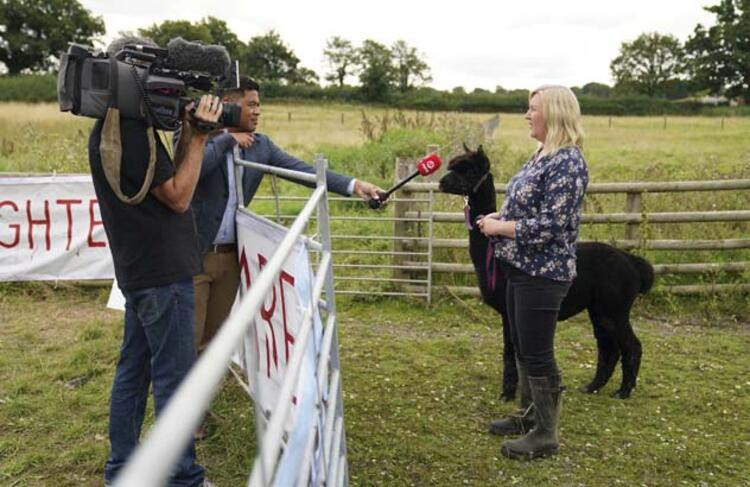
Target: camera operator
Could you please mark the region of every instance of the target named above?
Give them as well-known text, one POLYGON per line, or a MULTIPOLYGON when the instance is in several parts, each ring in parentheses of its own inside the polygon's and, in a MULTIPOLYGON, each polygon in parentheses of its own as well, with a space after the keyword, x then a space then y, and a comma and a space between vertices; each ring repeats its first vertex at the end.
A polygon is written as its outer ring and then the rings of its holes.
MULTIPOLYGON (((201 272, 201 257, 190 204, 198 181, 207 135, 195 129, 195 121, 217 122, 223 108, 218 97, 205 95, 200 100, 194 114, 190 114, 191 105, 184 111, 182 139, 175 152, 174 164, 153 128, 142 121, 123 118, 108 124, 98 119, 89 137, 89 158, 92 176, 112 254, 117 280, 126 300, 123 340, 112 387, 109 422, 110 454, 105 467, 105 483, 110 484, 138 444, 148 395, 149 383, 153 383, 155 410, 157 417, 195 360, 193 276, 201 272), (111 188, 103 167, 112 156, 101 142, 112 136, 116 137, 118 128, 122 150, 119 183, 123 194, 135 194, 144 183, 150 158, 155 158, 152 182, 144 199, 138 204, 123 203, 111 188)), ((170 485, 204 485, 204 469, 197 462, 192 442, 174 468, 170 485)), ((119 152, 113 159, 120 160, 119 152)))

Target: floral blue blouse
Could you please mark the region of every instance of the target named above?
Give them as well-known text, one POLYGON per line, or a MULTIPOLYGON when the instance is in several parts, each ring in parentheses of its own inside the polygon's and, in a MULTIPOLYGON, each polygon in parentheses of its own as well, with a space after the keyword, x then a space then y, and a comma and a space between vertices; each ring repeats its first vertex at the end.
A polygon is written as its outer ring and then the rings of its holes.
POLYGON ((495 245, 495 257, 503 260, 531 276, 540 276, 559 281, 572 281, 576 274, 576 245, 584 196, 588 182, 588 172, 586 162, 579 148, 574 146, 564 148, 540 158, 533 156, 509 182, 505 199, 500 212, 500 220, 515 220, 515 239, 499 238, 495 245))

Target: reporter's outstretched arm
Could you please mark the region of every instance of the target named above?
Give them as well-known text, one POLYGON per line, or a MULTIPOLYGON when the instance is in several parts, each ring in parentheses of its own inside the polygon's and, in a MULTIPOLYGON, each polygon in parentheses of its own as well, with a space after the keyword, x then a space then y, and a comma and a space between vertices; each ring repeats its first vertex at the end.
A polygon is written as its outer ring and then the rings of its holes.
MULTIPOLYGON (((339 194, 345 196, 357 195, 365 201, 372 199, 377 199, 378 191, 382 191, 382 189, 368 182, 360 180, 356 180, 349 176, 343 175, 327 169, 326 174, 328 185, 328 190, 339 194)), ((269 153, 268 164, 287 169, 315 174, 315 168, 308 164, 285 152, 268 139, 269 153)), ((315 184, 302 182, 301 184, 311 187, 315 184)))
POLYGON ((221 113, 222 107, 219 97, 204 95, 201 99, 195 114, 191 116, 187 108, 183 125, 183 129, 175 155, 175 165, 176 171, 174 176, 151 190, 154 196, 176 213, 184 213, 189 207, 200 175, 201 165, 203 158, 203 151, 208 135, 197 130, 192 126, 195 119, 207 122, 217 122, 221 113))

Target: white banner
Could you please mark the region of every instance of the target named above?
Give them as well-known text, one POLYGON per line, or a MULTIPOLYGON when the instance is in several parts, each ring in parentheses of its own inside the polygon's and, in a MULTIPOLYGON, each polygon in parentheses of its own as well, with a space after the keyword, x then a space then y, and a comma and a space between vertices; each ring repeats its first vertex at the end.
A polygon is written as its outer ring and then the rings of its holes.
POLYGON ((113 265, 91 177, 87 175, 28 177, 0 177, 0 281, 55 280, 111 279, 114 275, 113 265))
MULTIPOLYGON (((253 334, 248 336, 245 343, 245 364, 254 397, 264 412, 274 411, 285 375, 288 362, 291 358, 300 328, 304 311, 311 301, 312 287, 312 274, 306 244, 301 238, 296 244, 281 270, 272 288, 254 321, 253 334)), ((295 480, 312 425, 316 424, 315 409, 317 395, 315 375, 315 361, 322 337, 322 327, 316 307, 313 333, 308 341, 291 411, 286 423, 287 440, 283 455, 280 460, 275 480, 277 485, 289 485, 295 480)), ((243 212, 237 212, 238 255, 240 260, 242 290, 247 290, 273 255, 286 234, 286 230, 263 218, 243 212)))

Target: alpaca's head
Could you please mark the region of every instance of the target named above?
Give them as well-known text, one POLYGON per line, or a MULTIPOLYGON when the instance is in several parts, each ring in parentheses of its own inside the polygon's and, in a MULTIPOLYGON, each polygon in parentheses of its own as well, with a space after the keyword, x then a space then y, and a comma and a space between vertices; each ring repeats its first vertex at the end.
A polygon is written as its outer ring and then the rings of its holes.
POLYGON ((439 186, 440 191, 445 193, 463 195, 468 196, 477 191, 479 185, 486 179, 490 169, 490 162, 481 145, 474 151, 471 150, 464 144, 465 153, 455 157, 449 162, 447 173, 440 179, 439 186))

